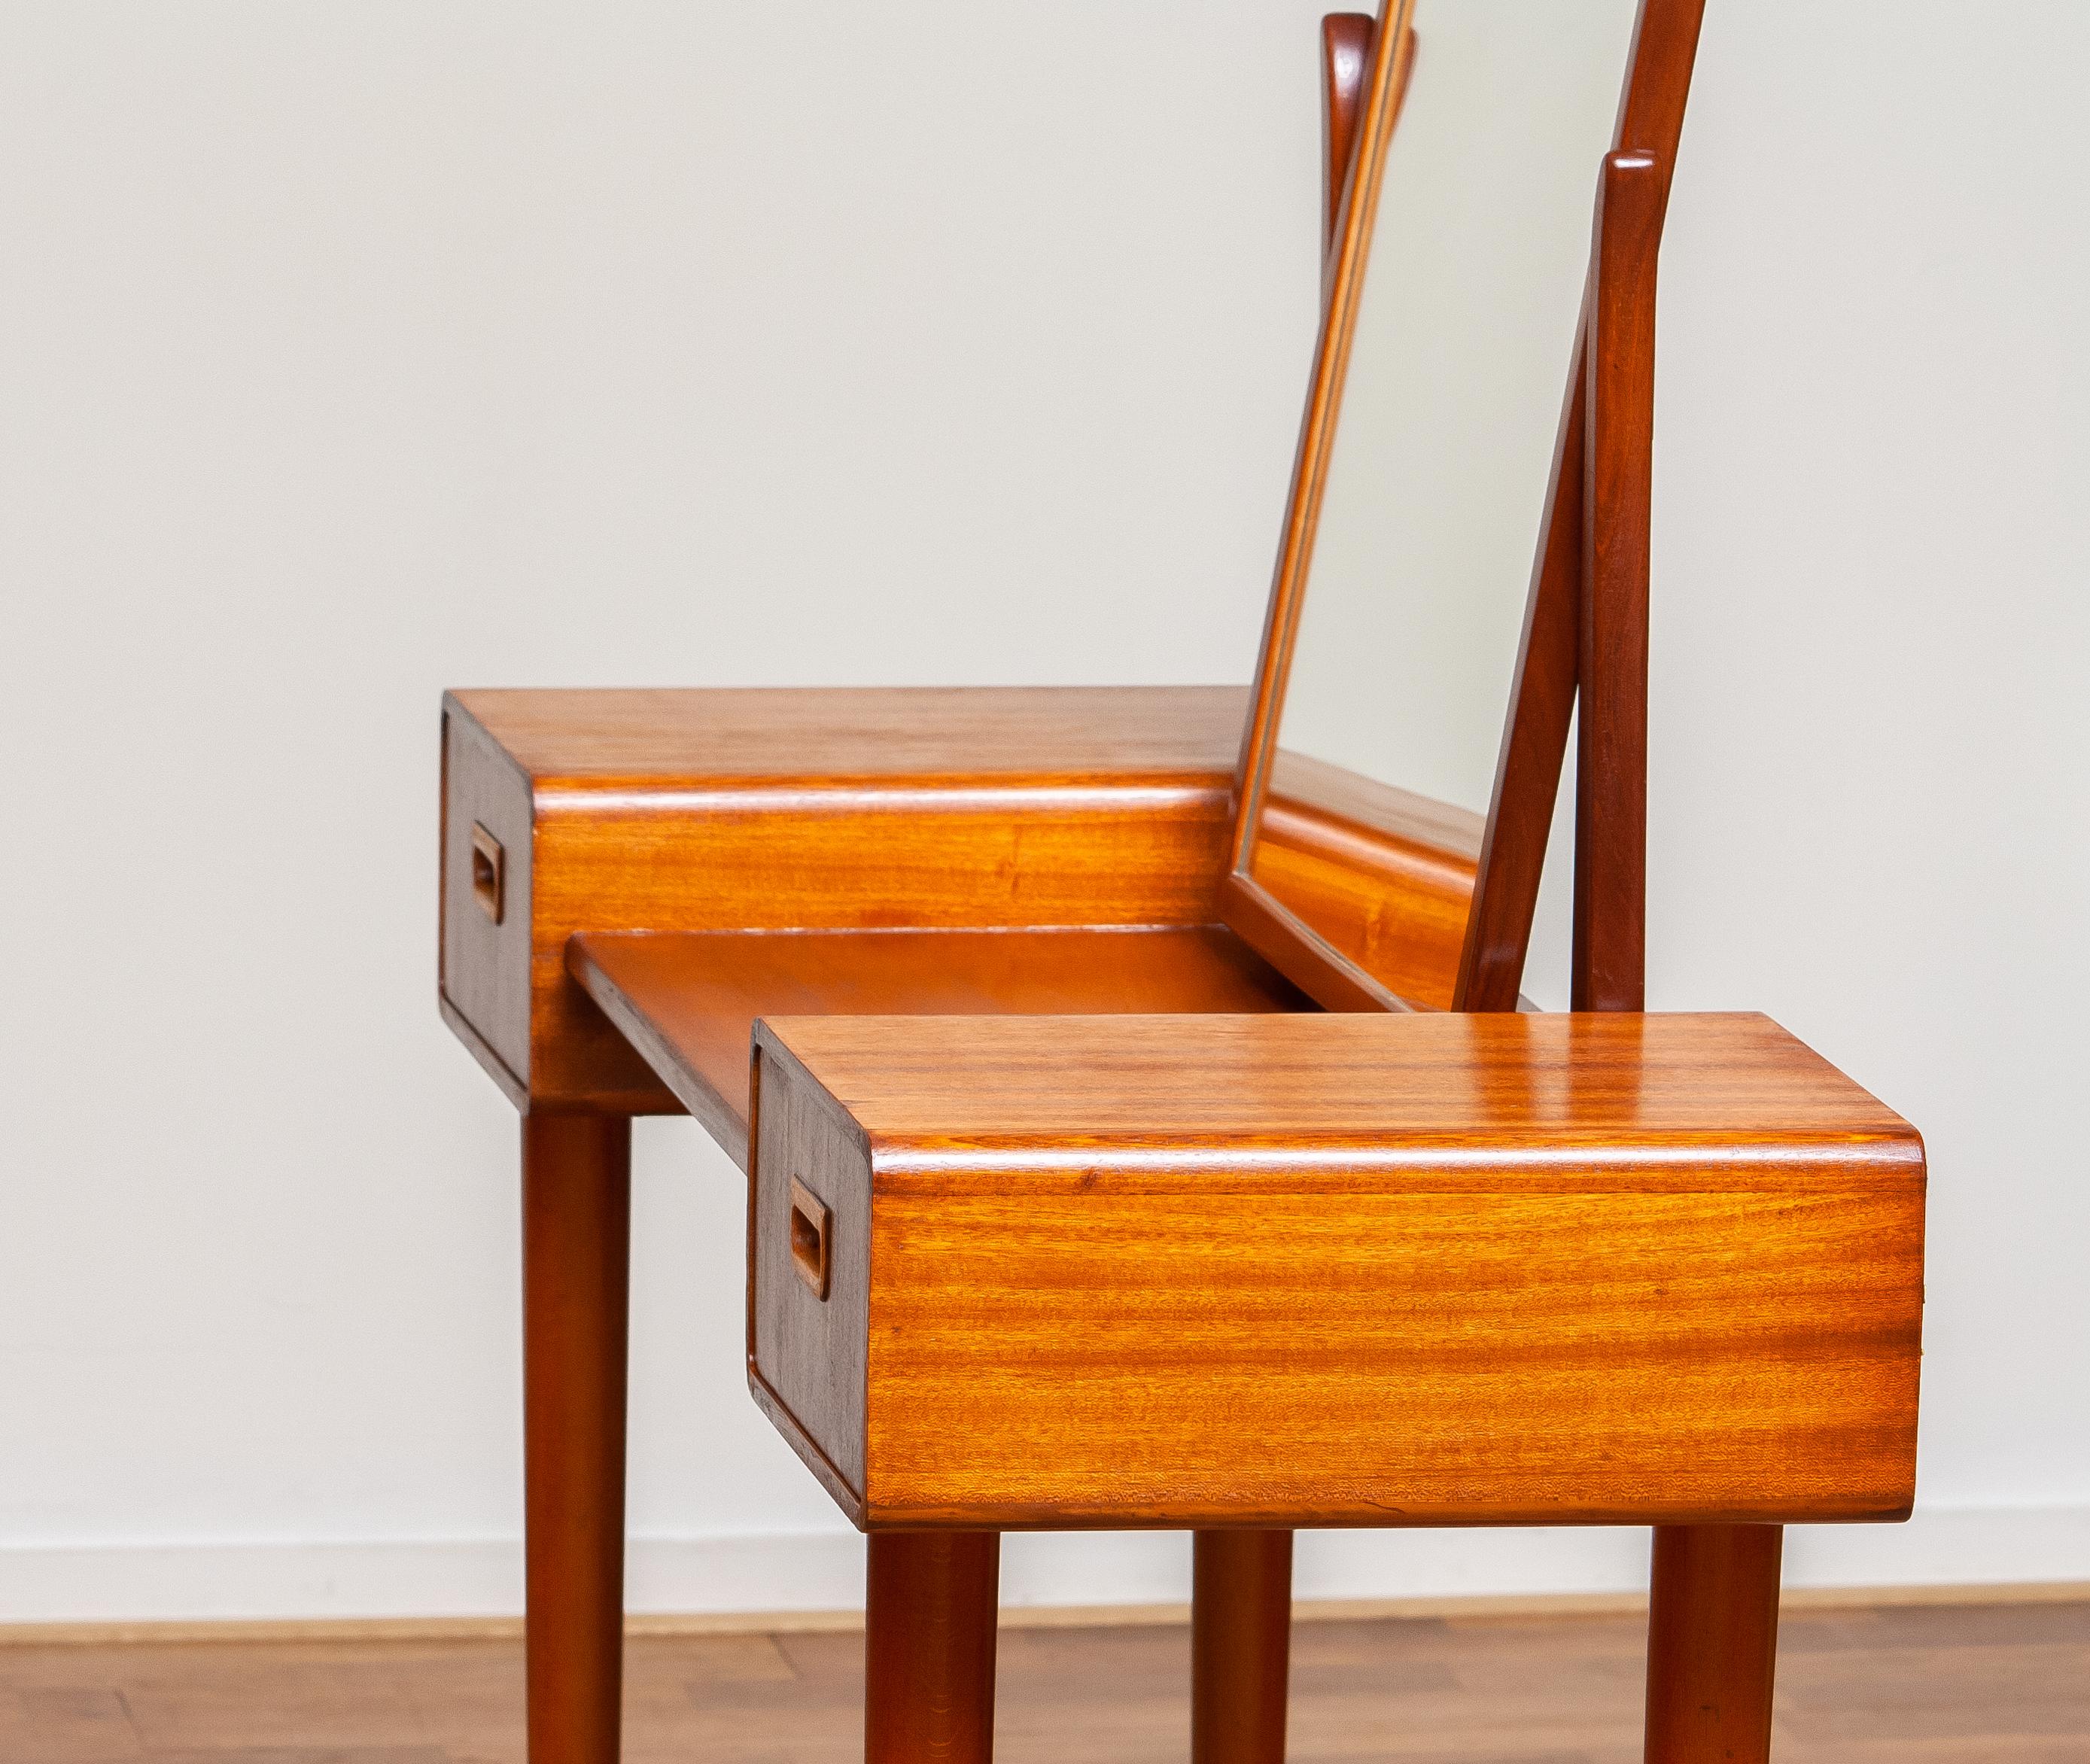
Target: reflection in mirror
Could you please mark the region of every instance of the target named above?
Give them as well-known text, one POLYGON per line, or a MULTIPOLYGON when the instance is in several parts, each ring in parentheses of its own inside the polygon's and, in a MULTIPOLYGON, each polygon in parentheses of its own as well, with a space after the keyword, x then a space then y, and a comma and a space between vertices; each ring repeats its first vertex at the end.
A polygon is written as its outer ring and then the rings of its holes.
MULTIPOLYGON (((1413 73, 1386 157, 1361 299, 1278 727, 1277 748, 1249 863, 1254 880, 1391 991, 1427 1009, 1449 1007, 1581 306, 1600 162, 1610 147, 1631 50, 1637 0, 1419 0, 1413 73), (1373 875, 1398 875, 1400 911, 1389 914, 1373 875)), ((1357 178, 1351 200, 1369 200, 1370 179, 1357 178)))

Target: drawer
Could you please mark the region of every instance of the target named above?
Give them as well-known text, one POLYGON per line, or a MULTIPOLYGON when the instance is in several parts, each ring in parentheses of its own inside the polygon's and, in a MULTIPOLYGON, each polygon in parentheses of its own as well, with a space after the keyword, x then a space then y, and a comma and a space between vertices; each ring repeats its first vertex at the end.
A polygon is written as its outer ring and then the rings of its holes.
POLYGON ((1022 1528, 1789 1521, 1896 1518, 1912 1504, 1921 1310, 1924 1153, 1913 1128, 1761 1016, 1518 1015, 781 1019, 757 1025, 750 1262, 750 1377, 758 1400, 859 1525, 1022 1528))

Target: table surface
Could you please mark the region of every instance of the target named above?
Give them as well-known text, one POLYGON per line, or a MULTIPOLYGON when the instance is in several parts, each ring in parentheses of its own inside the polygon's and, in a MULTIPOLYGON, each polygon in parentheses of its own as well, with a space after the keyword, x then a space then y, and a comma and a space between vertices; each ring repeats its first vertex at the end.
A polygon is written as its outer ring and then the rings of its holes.
POLYGON ((569 943, 568 968, 684 1105, 744 1168, 746 1163, 751 1030, 757 1018, 827 1016, 1047 1017, 1129 1012, 1260 1013, 1311 1011, 1311 1003, 1229 930, 1215 927, 995 931, 938 930, 579 934, 569 943))
POLYGON ((1308 1014, 1285 1017, 1100 1018, 1080 1023, 1012 1017, 957 1026, 911 1020, 772 1015, 760 1038, 788 1050, 877 1142, 918 1142, 982 1151, 1064 1142, 1168 1147, 1408 1149, 1572 1165, 1588 1160, 1595 1147, 1718 1149, 1752 1158, 1770 1146, 1805 1148, 1810 1157, 1842 1145, 1876 1159, 1884 1142, 1901 1142, 1920 1165, 1920 1141, 1909 1124, 1769 1018, 1757 1014, 1308 1014))

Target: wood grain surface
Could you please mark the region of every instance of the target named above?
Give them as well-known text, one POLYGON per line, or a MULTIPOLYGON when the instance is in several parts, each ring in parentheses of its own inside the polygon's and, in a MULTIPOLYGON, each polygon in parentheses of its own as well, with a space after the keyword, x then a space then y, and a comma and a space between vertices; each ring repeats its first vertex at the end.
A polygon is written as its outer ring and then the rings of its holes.
POLYGON ((1222 927, 989 931, 938 931, 585 934, 573 938, 568 962, 574 976, 677 1099, 744 1168, 746 1159, 750 1030, 757 1017, 798 1015, 1092 1015, 1117 1012, 1263 1013, 1312 1009, 1310 1002, 1222 927))
POLYGON ((565 942, 576 931, 1208 924, 1216 921, 1232 763, 1246 708, 1239 688, 1173 688, 452 692, 445 700, 441 992, 445 1017, 518 1104, 636 1113, 673 1112, 680 1106, 566 973, 565 942), (506 856, 506 913, 495 927, 471 897, 470 842, 475 821, 501 842, 506 856))
MULTIPOLYGON (((0 1647, 0 1757, 24 1764, 525 1764, 522 1649, 518 1641, 399 1641, 0 1647)), ((1640 1764, 1645 1619, 1628 1616, 1301 1621, 1293 1632, 1289 1727, 1292 1756, 1303 1764, 1640 1764)), ((2090 1755, 2090 1603, 1787 1611, 1774 1725, 1778 1764, 2079 1764, 2090 1755)), ((748 1633, 698 1637, 634 1637, 628 1645, 624 1723, 626 1764, 859 1764, 863 1751, 864 1639, 861 1633, 748 1633)), ((997 1757, 1002 1764, 1184 1764, 1189 1731, 1189 1632, 1176 1627, 1002 1629, 997 1652, 997 1757)))
POLYGON ((1246 707, 1244 688, 1231 686, 1173 687, 876 687, 462 690, 448 695, 533 781, 653 789, 678 783, 693 789, 730 780, 1059 778, 1077 783, 1099 777, 1201 776, 1232 759, 1246 707))
POLYGON ((1275 759, 1267 802, 1251 858, 1251 878, 1357 966, 1400 998, 1426 1009, 1452 1008, 1482 831, 1480 816, 1305 756, 1280 751, 1275 759))
POLYGON ((1761 1017, 1413 1016, 781 1019, 759 1026, 755 1241, 756 1390, 844 1508, 864 1525, 1039 1527, 1693 1521, 1897 1517, 1911 1499, 1921 1296, 1923 1150, 1908 1125, 1761 1017), (861 1323, 814 1301, 789 1268, 785 1183, 796 1175, 833 1209, 837 1293, 854 1258, 867 1306, 861 1323), (810 1378, 795 1400, 776 1387, 810 1331, 851 1336, 847 1403, 810 1378), (784 1129, 808 1108, 828 1123, 819 1151, 784 1129))
POLYGON ((1347 958, 1286 904, 1252 877, 1231 873, 1221 880, 1218 897, 1227 924, 1248 945, 1309 997, 1314 1005, 1328 1011, 1372 1013, 1405 1011, 1413 1008, 1391 990, 1347 958))

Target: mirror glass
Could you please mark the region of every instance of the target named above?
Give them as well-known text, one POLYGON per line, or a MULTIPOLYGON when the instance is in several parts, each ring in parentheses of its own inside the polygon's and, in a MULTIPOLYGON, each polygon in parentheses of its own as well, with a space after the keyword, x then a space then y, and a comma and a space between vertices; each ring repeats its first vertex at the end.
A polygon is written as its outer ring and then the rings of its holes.
POLYGON ((1249 862, 1254 880, 1393 992, 1432 1009, 1449 1006, 1473 867, 1490 792, 1580 309, 1601 161, 1611 147, 1631 51, 1637 0, 1417 0, 1414 63, 1387 155, 1315 536, 1307 568, 1273 765, 1249 862), (1404 877, 1400 924, 1374 923, 1370 871, 1390 864, 1404 877), (1432 910, 1413 910, 1418 885, 1432 910))

